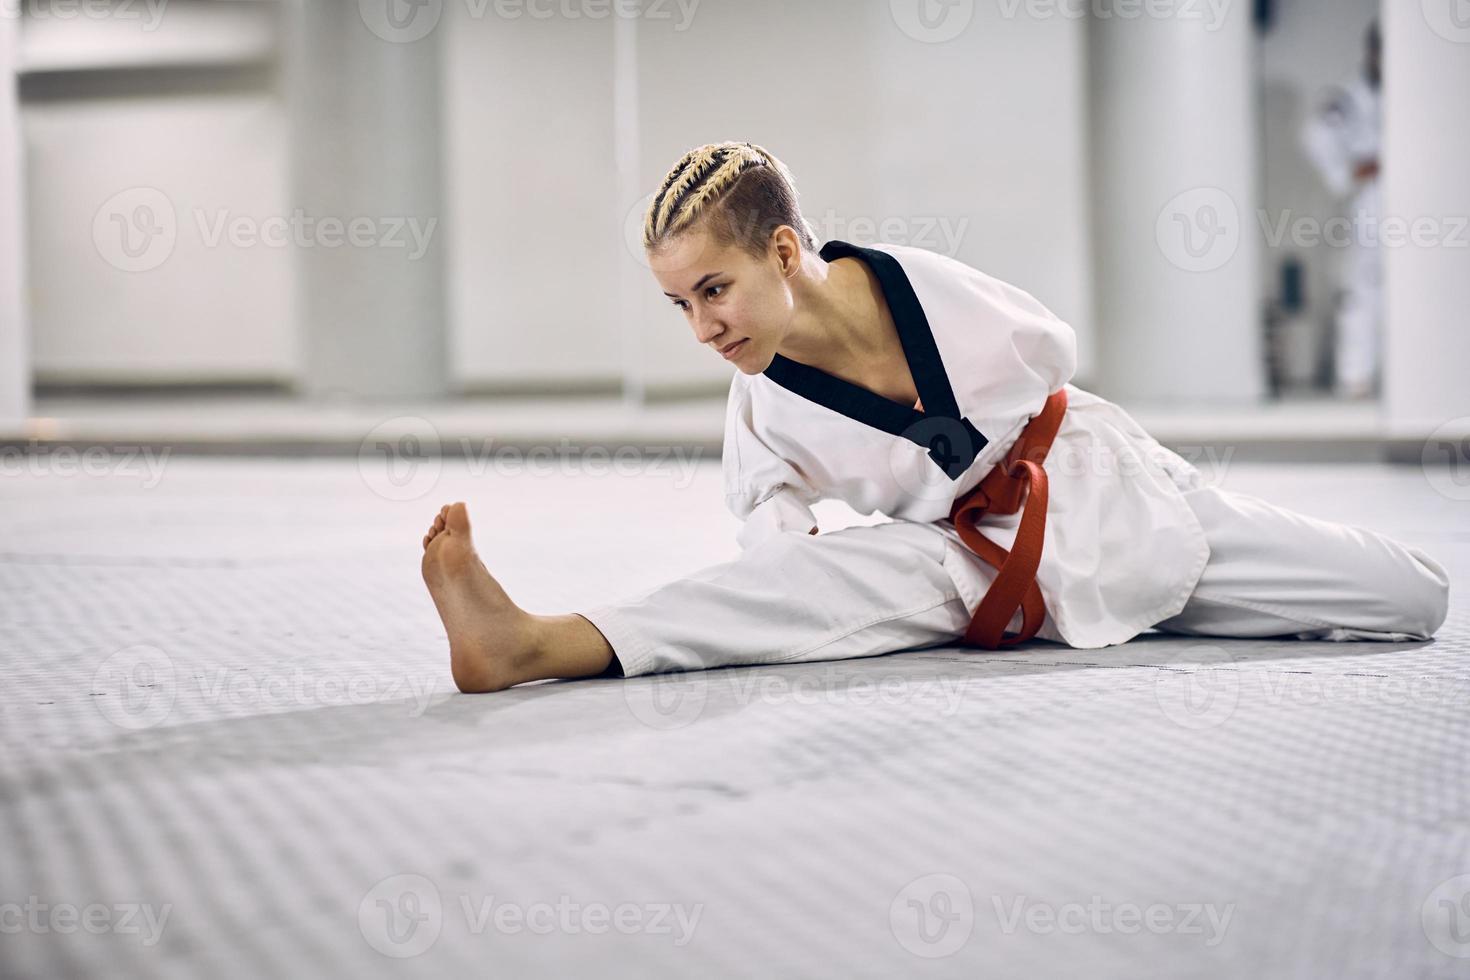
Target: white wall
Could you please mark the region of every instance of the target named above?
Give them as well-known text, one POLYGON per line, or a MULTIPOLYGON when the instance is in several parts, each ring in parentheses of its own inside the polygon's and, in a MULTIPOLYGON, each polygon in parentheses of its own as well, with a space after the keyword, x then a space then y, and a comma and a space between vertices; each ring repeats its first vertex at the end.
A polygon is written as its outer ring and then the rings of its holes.
MULTIPOLYGON (((746 140, 762 145, 785 162, 795 175, 802 208, 821 235, 824 215, 831 211, 847 216, 882 216, 876 186, 876 148, 882 141, 883 116, 876 108, 876 88, 881 74, 875 63, 878 38, 890 25, 883 5, 757 0, 741 3, 705 1, 687 31, 676 31, 670 22, 650 21, 639 24, 639 113, 642 125, 639 143, 639 200, 626 202, 625 211, 637 208, 682 154, 696 145, 727 140, 746 140)), ((638 250, 629 246, 620 260, 619 274, 634 278, 642 303, 639 314, 647 374, 651 386, 695 379, 709 382, 712 389, 728 379, 733 369, 697 344, 684 317, 661 295, 638 250)))
POLYGON ((1194 15, 1094 19, 1090 39, 1094 211, 1096 238, 1100 393, 1124 402, 1250 404, 1264 391, 1264 367, 1261 353, 1259 239, 1252 219, 1258 206, 1259 139, 1252 17, 1248 5, 1226 6, 1218 22, 1203 18, 1197 5, 1194 15))
POLYGON ((579 384, 594 378, 615 384, 620 370, 616 301, 621 215, 616 209, 611 96, 613 29, 611 20, 495 16, 493 3, 477 18, 468 4, 446 3, 440 29, 443 33, 445 183, 444 188, 451 379, 460 386, 504 388, 515 383, 579 384))
POLYGON ((880 32, 877 91, 881 128, 871 144, 878 160, 874 189, 880 213, 908 216, 943 216, 965 230, 955 257, 1027 290, 1078 331, 1080 380, 1093 374, 1096 352, 1091 261, 1087 100, 1087 23, 1083 18, 1006 16, 1006 9, 1026 10, 1024 5, 978 3, 968 26, 954 40, 925 44, 887 23, 880 32))
POLYGON ((295 334, 290 305, 290 256, 284 248, 236 245, 211 235, 220 216, 259 218, 289 214, 285 170, 284 119, 276 99, 265 95, 230 95, 45 102, 24 107, 31 298, 36 374, 41 380, 138 381, 285 379, 295 373, 295 334), (123 226, 137 249, 144 242, 135 222, 152 213, 155 228, 174 229, 173 245, 159 236, 133 269, 121 250, 123 226))
POLYGON ((15 81, 16 55, 16 22, 10 17, 0 17, 0 425, 12 423, 28 415, 30 399, 29 340, 24 298, 23 208, 19 118, 15 81))
POLYGON ((106 10, 95 5, 53 5, 72 13, 66 20, 36 15, 21 19, 22 60, 32 92, 22 105, 29 291, 36 377, 41 380, 133 382, 287 380, 298 371, 287 249, 214 238, 217 220, 246 218, 258 228, 265 219, 289 217, 284 112, 261 67, 274 49, 275 3, 211 3, 181 0, 161 7, 155 21, 143 3, 115 7, 105 16, 82 13, 106 10), (143 224, 162 231, 138 257, 128 257, 122 235, 127 227, 133 247, 141 248, 143 224), (220 68, 238 73, 217 86, 220 68), (239 79, 265 78, 253 88, 239 79))
MULTIPOLYGON (((1470 91, 1470 24, 1450 18, 1450 4, 1386 4, 1384 14, 1384 137, 1383 160, 1384 214, 1414 224, 1426 222, 1429 237, 1382 249, 1385 263, 1386 331, 1384 403, 1389 424, 1397 431, 1422 437, 1445 425, 1462 439, 1470 429, 1470 386, 1467 382, 1470 346, 1470 198, 1466 161, 1470 159, 1470 129, 1465 94, 1470 91)), ((1431 446, 1425 457, 1441 451, 1431 446)))
POLYGON ((1029 290, 1078 328, 1085 357, 1091 348, 1089 263, 1085 199, 1083 25, 1074 19, 1006 20, 986 4, 953 40, 929 44, 903 31, 887 3, 852 3, 839 0, 704 0, 686 25, 672 3, 668 19, 641 19, 636 24, 636 194, 620 193, 613 158, 613 21, 475 19, 447 4, 446 94, 447 184, 451 230, 452 334, 462 383, 491 385, 514 376, 617 379, 622 368, 620 324, 631 321, 650 388, 721 388, 731 369, 694 343, 685 322, 660 295, 635 243, 642 201, 685 150, 702 143, 738 138, 765 145, 793 169, 806 213, 821 235, 864 243, 888 220, 901 239, 945 251, 1029 290), (613 307, 619 297, 635 297, 631 318, 613 307))

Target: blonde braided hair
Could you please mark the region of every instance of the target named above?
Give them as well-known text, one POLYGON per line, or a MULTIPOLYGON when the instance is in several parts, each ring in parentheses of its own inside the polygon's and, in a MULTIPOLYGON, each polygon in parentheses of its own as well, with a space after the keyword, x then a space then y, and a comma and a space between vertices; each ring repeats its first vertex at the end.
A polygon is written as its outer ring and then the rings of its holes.
POLYGON ((757 256, 765 255, 771 233, 782 225, 792 226, 805 249, 816 251, 816 233, 800 212, 794 179, 786 166, 764 148, 748 142, 725 142, 700 146, 683 155, 667 175, 646 212, 643 237, 644 248, 653 252, 704 218, 720 219, 708 223, 715 237, 725 245, 736 244, 757 256))

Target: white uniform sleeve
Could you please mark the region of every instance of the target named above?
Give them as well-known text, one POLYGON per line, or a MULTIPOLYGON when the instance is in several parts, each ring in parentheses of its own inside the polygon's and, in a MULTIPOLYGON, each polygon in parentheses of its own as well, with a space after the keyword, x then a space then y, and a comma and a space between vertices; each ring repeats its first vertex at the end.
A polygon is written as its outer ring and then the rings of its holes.
POLYGON ((738 373, 732 383, 727 408, 722 457, 726 507, 744 523, 736 538, 744 551, 780 533, 793 531, 803 534, 814 533, 818 523, 809 505, 821 497, 797 469, 768 445, 760 435, 752 411, 748 380, 738 373))
POLYGON ((962 280, 967 291, 956 308, 968 334, 979 344, 974 355, 951 373, 965 372, 958 384, 968 389, 978 404, 972 420, 990 437, 1007 428, 1013 419, 1023 418, 1035 411, 1046 397, 1071 382, 1078 365, 1076 330, 1023 289, 982 273, 973 272, 962 280))

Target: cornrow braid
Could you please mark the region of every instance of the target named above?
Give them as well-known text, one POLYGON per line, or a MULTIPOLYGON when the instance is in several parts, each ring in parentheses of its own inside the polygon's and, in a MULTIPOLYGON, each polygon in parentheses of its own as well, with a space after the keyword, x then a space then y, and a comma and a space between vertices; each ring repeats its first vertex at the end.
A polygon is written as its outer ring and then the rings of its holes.
POLYGON ((666 176, 645 215, 643 238, 645 249, 654 250, 703 219, 719 218, 708 223, 715 236, 725 244, 737 244, 756 255, 764 255, 771 233, 781 225, 793 226, 806 249, 816 251, 816 233, 800 212, 794 178, 784 164, 762 147, 745 141, 702 145, 686 153, 666 176))

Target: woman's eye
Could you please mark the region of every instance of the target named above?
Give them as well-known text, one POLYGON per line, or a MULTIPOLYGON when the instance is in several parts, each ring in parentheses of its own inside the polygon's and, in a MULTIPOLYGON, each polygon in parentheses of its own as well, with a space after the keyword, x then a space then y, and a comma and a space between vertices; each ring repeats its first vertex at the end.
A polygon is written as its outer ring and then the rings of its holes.
POLYGON ((716 290, 722 290, 726 287, 723 285, 719 285, 717 286, 711 286, 706 289, 706 294, 709 298, 713 298, 716 293, 716 290))

